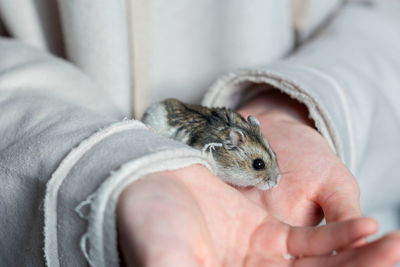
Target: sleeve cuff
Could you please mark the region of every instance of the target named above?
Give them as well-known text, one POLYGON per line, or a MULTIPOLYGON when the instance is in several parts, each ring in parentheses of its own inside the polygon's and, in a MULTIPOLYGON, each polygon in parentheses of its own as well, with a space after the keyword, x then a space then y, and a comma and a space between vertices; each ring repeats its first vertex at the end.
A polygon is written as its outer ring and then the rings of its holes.
POLYGON ((57 169, 53 174, 47 186, 45 202, 45 258, 48 266, 66 266, 63 256, 76 248, 76 241, 80 240, 82 256, 88 261, 91 266, 119 266, 119 261, 115 215, 116 207, 119 196, 126 186, 146 175, 151 173, 181 168, 194 164, 202 164, 213 170, 213 163, 206 155, 181 143, 161 137, 151 132, 140 122, 128 120, 111 125, 99 131, 83 141, 65 157, 57 169), (70 197, 73 191, 75 197, 70 197), (70 207, 76 207, 75 211, 70 207), (135 142, 131 142, 134 137, 135 142))
POLYGON ((308 109, 310 114, 310 118, 314 120, 316 127, 326 140, 333 150, 351 170, 353 166, 352 143, 352 133, 350 125, 351 121, 350 113, 346 109, 346 98, 342 88, 336 80, 324 73, 311 67, 288 61, 282 61, 269 66, 265 69, 251 70, 243 70, 236 72, 230 73, 222 77, 213 84, 205 96, 202 103, 207 106, 225 106, 234 109, 238 108, 245 99, 251 89, 255 88, 254 84, 267 84, 277 89, 304 104, 308 109), (333 106, 331 103, 337 103, 333 106))

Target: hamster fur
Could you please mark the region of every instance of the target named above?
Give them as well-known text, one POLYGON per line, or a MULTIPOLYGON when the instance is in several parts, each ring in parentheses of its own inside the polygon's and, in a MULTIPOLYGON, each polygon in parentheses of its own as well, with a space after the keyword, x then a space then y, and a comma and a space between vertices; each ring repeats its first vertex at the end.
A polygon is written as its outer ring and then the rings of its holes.
POLYGON ((169 99, 154 104, 147 109, 143 117, 142 121, 151 128, 163 136, 183 142, 197 149, 206 150, 211 153, 216 163, 217 169, 215 174, 223 180, 231 184, 244 187, 249 186, 254 186, 260 189, 265 190, 277 186, 280 178, 280 173, 277 161, 276 155, 271 148, 267 140, 261 132, 258 120, 253 116, 249 116, 247 121, 239 114, 231 110, 224 108, 209 108, 199 105, 185 104, 175 99, 169 99))

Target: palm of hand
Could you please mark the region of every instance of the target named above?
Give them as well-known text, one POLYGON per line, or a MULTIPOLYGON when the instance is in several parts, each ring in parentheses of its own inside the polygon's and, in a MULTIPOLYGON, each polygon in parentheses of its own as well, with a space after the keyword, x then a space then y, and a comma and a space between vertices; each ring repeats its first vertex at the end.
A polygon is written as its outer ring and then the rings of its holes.
MULTIPOLYGON (((240 190, 248 197, 265 208, 276 217, 285 222, 294 225, 315 225, 322 219, 321 206, 328 221, 338 221, 362 215, 359 206, 359 191, 358 186, 354 178, 333 152, 323 137, 314 129, 304 124, 291 120, 272 119, 267 113, 258 116, 263 133, 267 137, 276 153, 280 167, 283 174, 277 187, 267 191, 248 189, 240 190)), ((243 111, 244 116, 251 115, 243 111)))
POLYGON ((329 224, 323 227, 301 228, 292 227, 280 221, 296 225, 308 225, 317 223, 321 218, 320 207, 322 207, 328 222, 341 220, 360 215, 358 186, 352 176, 331 150, 324 139, 312 128, 289 119, 276 120, 264 114, 256 114, 250 110, 242 110, 242 114, 246 116, 251 112, 260 120, 263 131, 277 154, 279 165, 284 174, 277 188, 267 191, 261 191, 254 189, 236 189, 222 182, 204 167, 192 166, 179 170, 154 174, 134 183, 124 190, 118 205, 117 215, 120 246, 128 266, 134 266, 138 262, 145 266, 278 266, 390 266, 400 259, 400 234, 392 234, 377 241, 354 249, 347 249, 335 256, 328 256, 332 250, 349 246, 356 240, 376 231, 377 225, 370 219, 361 219, 329 224), (299 258, 289 261, 283 257, 287 252, 299 258))
POLYGON ((192 166, 177 171, 151 175, 129 187, 121 196, 118 211, 121 246, 128 264, 133 267, 136 257, 128 251, 138 251, 140 260, 146 266, 291 266, 321 266, 321 261, 328 263, 336 262, 344 258, 324 256, 333 250, 344 246, 359 238, 375 231, 376 227, 375 223, 368 219, 360 219, 345 223, 331 224, 322 228, 293 228, 277 220, 260 207, 247 199, 238 191, 222 182, 202 166, 192 166), (313 256, 289 261, 283 257, 286 252, 293 255, 313 256))

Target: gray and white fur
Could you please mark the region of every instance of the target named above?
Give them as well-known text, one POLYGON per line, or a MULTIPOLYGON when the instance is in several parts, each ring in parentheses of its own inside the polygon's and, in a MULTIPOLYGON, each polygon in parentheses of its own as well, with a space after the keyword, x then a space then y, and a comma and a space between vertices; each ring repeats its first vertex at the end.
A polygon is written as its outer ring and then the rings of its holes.
POLYGON ((142 121, 151 128, 163 136, 183 142, 195 148, 211 153, 216 163, 216 175, 228 183, 242 187, 251 186, 264 190, 277 186, 280 177, 280 173, 276 157, 267 140, 261 132, 259 121, 253 116, 249 116, 247 121, 239 114, 231 110, 224 108, 209 108, 198 105, 186 104, 174 99, 169 99, 154 104, 148 108, 143 117, 142 121))

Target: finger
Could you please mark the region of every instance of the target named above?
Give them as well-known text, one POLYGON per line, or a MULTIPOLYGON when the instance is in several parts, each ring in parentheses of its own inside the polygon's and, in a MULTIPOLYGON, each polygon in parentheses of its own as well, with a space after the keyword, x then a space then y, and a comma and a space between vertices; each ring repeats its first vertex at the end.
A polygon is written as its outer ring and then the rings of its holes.
POLYGON ((338 266, 344 267, 351 266, 376 267, 384 267, 393 266, 398 263, 400 263, 400 232, 396 232, 385 236, 380 239, 360 247, 344 251, 333 256, 326 256, 315 258, 316 257, 303 258, 296 260, 294 264, 295 267, 314 267, 325 266, 323 267, 338 266))
POLYGON ((294 256, 303 256, 322 255, 331 253, 332 251, 349 245, 362 237, 365 237, 376 232, 378 227, 376 221, 370 218, 358 218, 356 219, 352 219, 348 221, 331 223, 318 227, 296 227, 290 228, 287 241, 287 249, 289 253, 294 256))
MULTIPOLYGON (((361 210, 359 202, 359 188, 357 183, 353 176, 346 170, 343 176, 337 175, 341 178, 333 179, 329 186, 322 187, 324 189, 319 191, 320 193, 317 201, 320 205, 323 210, 326 221, 329 222, 342 221, 361 216, 361 210)), ((361 238, 345 248, 356 247, 364 244, 368 241, 365 238, 361 238)))
POLYGON ((346 171, 344 175, 333 177, 331 177, 336 179, 331 179, 332 182, 328 184, 322 186, 317 197, 316 201, 322 208, 327 222, 342 221, 361 216, 360 199, 359 187, 357 183, 351 174, 346 171))

